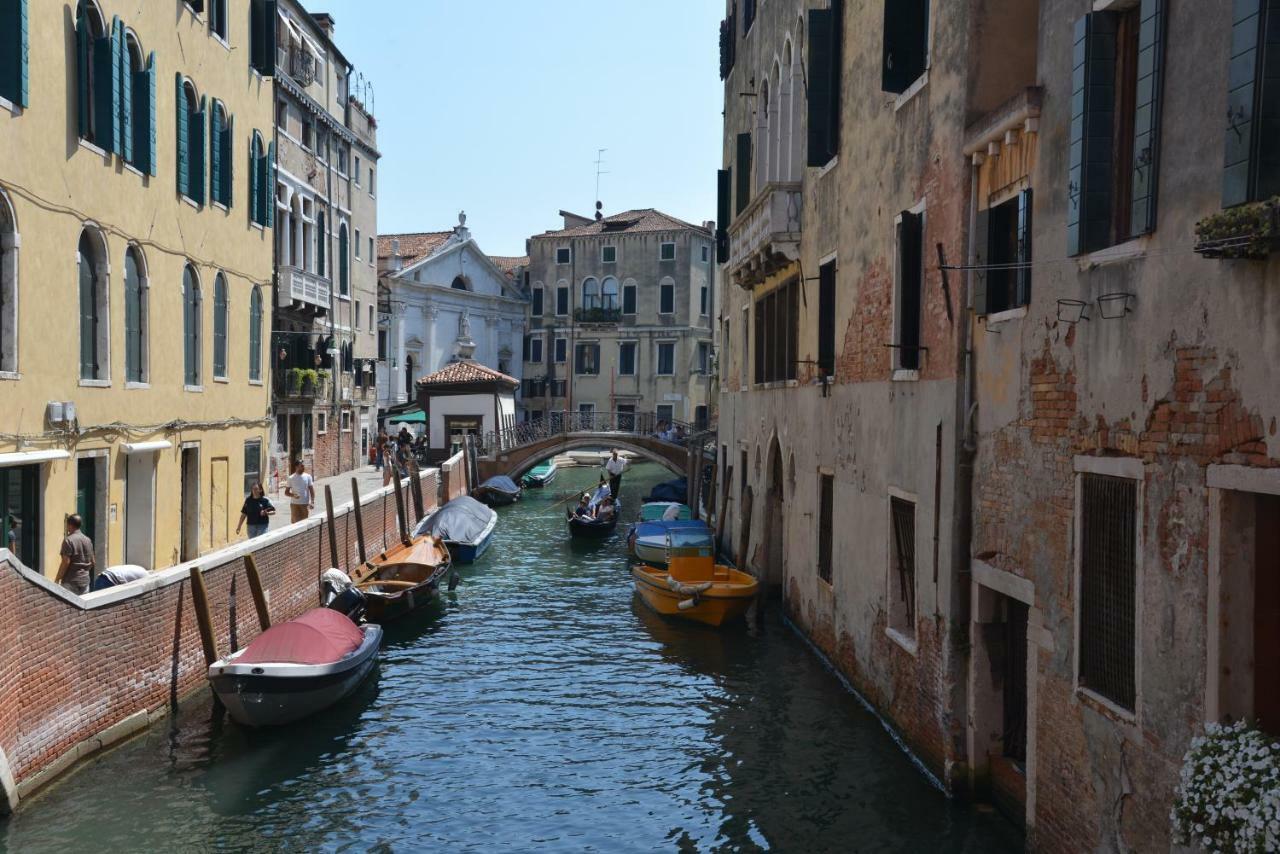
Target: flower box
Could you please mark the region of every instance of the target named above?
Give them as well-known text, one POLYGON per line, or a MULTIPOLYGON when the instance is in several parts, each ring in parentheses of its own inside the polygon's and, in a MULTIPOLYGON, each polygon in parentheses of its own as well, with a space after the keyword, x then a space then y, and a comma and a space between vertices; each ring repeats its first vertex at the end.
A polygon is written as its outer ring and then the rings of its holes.
POLYGON ((1262 260, 1267 258, 1277 244, 1280 233, 1278 214, 1280 210, 1280 197, 1225 209, 1197 222, 1195 251, 1206 258, 1262 260))

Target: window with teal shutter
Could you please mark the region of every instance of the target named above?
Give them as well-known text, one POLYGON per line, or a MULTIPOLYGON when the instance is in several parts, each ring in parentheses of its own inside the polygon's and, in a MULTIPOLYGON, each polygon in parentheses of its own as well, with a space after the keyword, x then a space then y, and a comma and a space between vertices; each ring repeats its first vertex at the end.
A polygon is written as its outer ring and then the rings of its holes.
POLYGON ((264 221, 260 188, 261 167, 260 162, 265 156, 262 150, 261 136, 258 131, 254 130, 251 140, 248 174, 250 186, 249 191, 250 216, 251 222, 261 225, 264 221))
POLYGON ((191 155, 190 166, 192 199, 202 206, 206 201, 205 183, 206 161, 206 131, 208 112, 208 96, 200 96, 199 109, 192 114, 190 122, 191 136, 191 155))
POLYGON ((224 119, 221 104, 215 99, 213 103, 213 107, 209 130, 210 180, 209 189, 211 202, 222 203, 222 127, 224 119))
POLYGON ((95 137, 92 141, 107 152, 118 153, 119 121, 120 117, 119 100, 120 93, 119 76, 119 64, 122 45, 122 28, 118 18, 112 20, 110 32, 94 40, 92 69, 94 90, 92 109, 94 113, 94 125, 95 137))
POLYGON ((145 338, 144 333, 144 292, 135 248, 130 248, 125 254, 125 329, 126 351, 126 381, 138 383, 145 382, 144 359, 145 338))
POLYGON ((177 188, 179 193, 189 196, 189 147, 190 143, 188 93, 183 76, 179 72, 176 76, 176 158, 177 188))
POLYGON ((214 344, 213 367, 214 377, 218 379, 225 379, 227 375, 228 298, 227 287, 225 276, 219 272, 215 280, 214 331, 214 344))
POLYGON ((0 0, 0 97, 22 107, 28 107, 28 0, 0 0))
POLYGON ((264 162, 263 177, 261 183, 261 190, 264 202, 265 226, 269 228, 273 227, 275 206, 274 199, 275 145, 274 140, 268 146, 268 154, 264 162))
POLYGON ((77 102, 78 132, 80 137, 92 142, 95 138, 94 129, 93 90, 94 76, 91 72, 96 34, 94 17, 91 9, 81 0, 77 8, 76 32, 77 102))
POLYGON ((137 73, 135 77, 135 125, 137 132, 135 143, 137 160, 136 167, 152 176, 157 175, 156 138, 156 57, 153 51, 148 58, 145 71, 137 73))
POLYGON ((129 34, 122 32, 118 74, 120 85, 119 108, 119 128, 118 135, 120 156, 128 163, 135 164, 134 149, 135 136, 134 127, 134 100, 133 93, 135 44, 129 34))
POLYGON ((234 132, 234 116, 229 116, 221 139, 223 172, 222 201, 227 208, 232 207, 233 201, 234 171, 234 150, 233 146, 234 132))

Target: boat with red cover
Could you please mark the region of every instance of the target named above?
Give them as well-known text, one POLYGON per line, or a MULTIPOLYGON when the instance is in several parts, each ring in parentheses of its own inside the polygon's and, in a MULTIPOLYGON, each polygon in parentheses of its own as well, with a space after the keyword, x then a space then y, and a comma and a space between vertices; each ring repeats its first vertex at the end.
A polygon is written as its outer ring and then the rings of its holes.
POLYGON ((373 668, 382 637, 382 628, 371 624, 358 625, 338 610, 315 608, 290 621, 268 628, 244 649, 211 665, 207 675, 215 693, 237 723, 258 727, 290 723, 327 708, 352 693, 373 668))

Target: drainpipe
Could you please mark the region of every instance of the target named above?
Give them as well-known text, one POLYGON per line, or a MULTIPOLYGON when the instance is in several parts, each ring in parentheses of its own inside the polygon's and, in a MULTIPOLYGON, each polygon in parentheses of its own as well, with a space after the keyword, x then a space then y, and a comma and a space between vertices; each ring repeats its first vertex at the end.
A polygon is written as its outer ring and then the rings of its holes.
MULTIPOLYGON (((974 304, 974 266, 977 262, 976 230, 975 225, 978 212, 979 165, 971 162, 969 206, 967 224, 966 274, 963 281, 961 344, 963 360, 960 401, 960 438, 958 445, 955 493, 954 542, 952 558, 954 585, 949 598, 952 605, 952 652, 958 659, 958 668, 948 668, 959 676, 953 688, 953 720, 958 718, 964 729, 968 727, 970 651, 971 577, 971 556, 973 532, 973 500, 974 464, 977 449, 973 418, 976 413, 973 340, 974 304)), ((948 768, 948 786, 959 792, 969 789, 972 779, 973 757, 969 755, 969 739, 965 733, 963 754, 956 759, 969 765, 967 779, 954 779, 948 768)))

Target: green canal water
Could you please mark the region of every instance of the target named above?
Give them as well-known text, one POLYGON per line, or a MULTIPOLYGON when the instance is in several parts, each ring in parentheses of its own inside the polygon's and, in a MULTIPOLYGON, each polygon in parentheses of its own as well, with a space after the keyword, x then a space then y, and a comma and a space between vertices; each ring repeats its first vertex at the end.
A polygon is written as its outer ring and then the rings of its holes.
MULTIPOLYGON (((343 851, 712 850, 985 852, 1021 849, 1021 836, 999 817, 947 799, 791 628, 773 615, 755 636, 742 627, 721 631, 663 621, 634 599, 620 533, 603 544, 570 543, 561 510, 550 505, 568 490, 595 482, 595 470, 562 470, 557 482, 501 513, 494 545, 434 614, 389 631, 379 668, 356 696, 316 718, 274 733, 247 731, 220 716, 207 693, 183 705, 176 715, 50 787, 0 826, 0 849, 15 852, 233 850, 343 851)), ((651 485, 670 476, 653 465, 640 465, 623 479, 624 518, 632 518, 651 485)))

